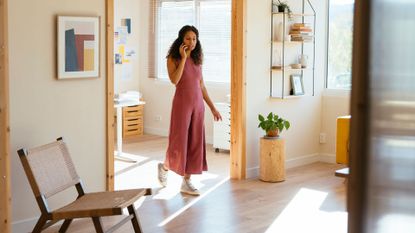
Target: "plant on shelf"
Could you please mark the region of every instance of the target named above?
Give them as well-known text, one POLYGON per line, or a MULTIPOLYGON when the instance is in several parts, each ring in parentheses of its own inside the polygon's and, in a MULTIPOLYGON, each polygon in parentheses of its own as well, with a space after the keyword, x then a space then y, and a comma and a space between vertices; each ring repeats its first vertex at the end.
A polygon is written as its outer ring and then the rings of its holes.
POLYGON ((274 2, 273 5, 273 6, 277 7, 279 13, 280 12, 288 12, 286 13, 291 14, 291 10, 287 2, 282 2, 279 0, 276 1, 278 2, 274 2))
POLYGON ((267 138, 268 137, 278 137, 280 132, 282 132, 285 128, 287 131, 290 127, 290 122, 280 117, 276 114, 270 112, 266 118, 260 114, 258 114, 259 123, 258 128, 262 128, 266 133, 267 138))

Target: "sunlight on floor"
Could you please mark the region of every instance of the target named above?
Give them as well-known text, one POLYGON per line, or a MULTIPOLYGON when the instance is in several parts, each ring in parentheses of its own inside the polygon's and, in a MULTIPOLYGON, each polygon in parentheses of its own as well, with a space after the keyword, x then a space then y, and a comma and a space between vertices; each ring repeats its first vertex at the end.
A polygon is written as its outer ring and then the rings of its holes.
MULTIPOLYGON (((144 197, 135 203, 136 207, 141 206, 145 198, 149 198, 161 200, 169 200, 180 194, 180 189, 182 181, 182 177, 171 171, 168 172, 168 185, 164 189, 159 183, 157 177, 157 164, 162 161, 154 160, 150 160, 146 157, 137 155, 124 153, 123 156, 137 161, 136 163, 132 163, 120 161, 115 161, 115 170, 116 174, 115 179, 115 190, 129 189, 134 188, 153 188, 153 195, 150 197, 144 197)), ((158 224, 159 227, 164 226, 206 196, 224 183, 230 180, 229 175, 221 180, 219 175, 208 172, 204 172, 203 174, 192 176, 192 183, 201 191, 201 195, 193 199, 188 203, 158 224), (207 189, 204 181, 213 180, 218 179, 213 186, 207 189)))
POLYGON ((213 191, 226 182, 229 181, 230 177, 227 177, 223 179, 211 188, 207 190, 203 191, 201 195, 194 199, 183 207, 168 217, 158 225, 160 227, 164 226, 182 213, 189 208, 209 194, 209 193, 213 191))
MULTIPOLYGON (((163 188, 160 189, 157 194, 153 195, 153 199, 159 199, 168 200, 180 193, 180 189, 182 182, 182 177, 174 173, 169 171, 168 174, 168 183, 167 187, 163 188)), ((200 175, 196 175, 192 177, 192 182, 195 186, 196 187, 203 192, 206 192, 202 188, 206 186, 202 182, 202 181, 210 179, 215 179, 219 177, 219 176, 211 173, 205 172, 204 173, 200 175)), ((156 181, 157 185, 157 187, 161 187, 158 183, 158 181, 156 181)), ((157 175, 156 170, 153 174, 157 175)))
POLYGON ((320 210, 320 207, 329 193, 303 188, 301 188, 297 194, 267 230, 266 233, 272 233, 276 232, 289 233, 311 232, 328 233, 332 233, 335 228, 337 233, 347 233, 347 212, 328 212, 320 210))

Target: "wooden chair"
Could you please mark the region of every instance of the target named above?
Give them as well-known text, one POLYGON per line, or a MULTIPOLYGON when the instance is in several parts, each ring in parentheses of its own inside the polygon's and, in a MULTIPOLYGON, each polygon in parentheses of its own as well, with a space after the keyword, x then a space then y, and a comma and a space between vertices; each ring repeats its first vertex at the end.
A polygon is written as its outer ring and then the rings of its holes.
POLYGON ((60 137, 54 142, 28 150, 22 149, 17 151, 41 212, 41 215, 32 232, 40 232, 48 227, 61 220, 65 220, 60 228, 59 232, 66 232, 73 219, 91 217, 93 221, 95 229, 97 233, 106 232, 112 232, 123 224, 131 220, 135 233, 142 232, 142 231, 134 204, 139 198, 145 195, 151 195, 151 189, 138 189, 115 191, 89 193, 85 193, 81 180, 76 171, 70 156, 66 145, 60 137), (78 195, 77 199, 65 206, 52 211, 48 208, 47 199, 50 197, 75 185, 78 195), (118 223, 106 231, 104 231, 101 221, 102 216, 122 215, 124 207, 128 209, 129 215, 118 223))

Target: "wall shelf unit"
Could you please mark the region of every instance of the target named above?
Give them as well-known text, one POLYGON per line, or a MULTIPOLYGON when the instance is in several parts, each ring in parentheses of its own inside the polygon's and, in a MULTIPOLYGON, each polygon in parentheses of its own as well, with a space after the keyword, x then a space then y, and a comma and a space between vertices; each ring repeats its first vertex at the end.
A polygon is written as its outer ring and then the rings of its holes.
MULTIPOLYGON (((304 95, 314 96, 315 88, 315 39, 316 13, 310 1, 308 0, 302 0, 299 12, 271 12, 271 35, 270 68, 270 98, 284 99, 297 98, 304 95), (292 76, 301 76, 302 89, 301 95, 294 95, 293 86, 291 82, 292 76)), ((275 9, 271 5, 271 9, 275 9)))

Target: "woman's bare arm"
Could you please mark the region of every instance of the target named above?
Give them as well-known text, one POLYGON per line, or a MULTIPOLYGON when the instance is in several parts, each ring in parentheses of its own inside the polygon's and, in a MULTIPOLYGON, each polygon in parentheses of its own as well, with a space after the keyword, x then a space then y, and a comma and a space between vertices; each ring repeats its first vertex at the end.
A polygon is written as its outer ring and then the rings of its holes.
POLYGON ((175 85, 177 85, 179 82, 182 76, 186 59, 181 59, 178 65, 177 66, 175 60, 169 57, 167 60, 167 66, 169 78, 171 82, 175 85))
POLYGON ((223 120, 220 114, 215 107, 209 96, 206 88, 204 84, 203 79, 201 79, 200 84, 203 96, 204 101, 206 102, 210 109, 213 115, 215 121, 223 120))

